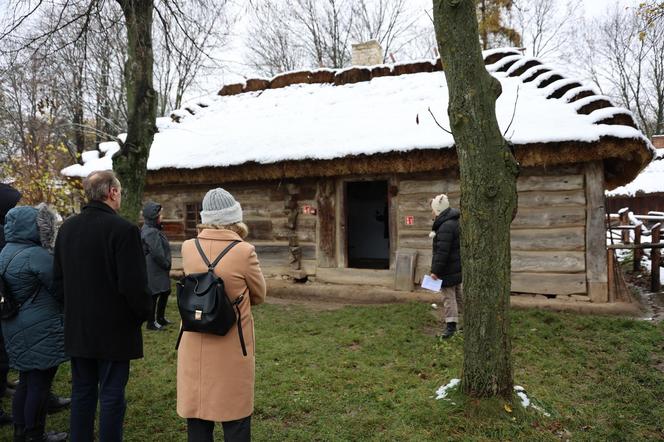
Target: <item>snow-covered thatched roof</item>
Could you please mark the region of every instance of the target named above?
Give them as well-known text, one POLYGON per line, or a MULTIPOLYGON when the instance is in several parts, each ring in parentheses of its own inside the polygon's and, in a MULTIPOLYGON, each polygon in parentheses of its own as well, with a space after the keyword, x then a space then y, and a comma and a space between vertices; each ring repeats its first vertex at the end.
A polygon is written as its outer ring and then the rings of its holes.
MULTIPOLYGON (((402 64, 286 73, 271 79, 252 79, 243 84, 227 85, 217 94, 197 100, 157 122, 158 130, 149 156, 148 169, 152 172, 172 171, 180 175, 186 171, 207 168, 226 168, 244 165, 271 165, 285 162, 330 160, 380 154, 396 154, 421 150, 448 150, 454 143, 452 136, 439 128, 431 113, 441 125, 449 129, 447 113, 448 90, 439 60, 402 64)), ((488 69, 502 84, 502 93, 496 104, 498 121, 506 136, 524 156, 529 149, 540 149, 530 160, 520 158, 523 165, 560 164, 603 159, 616 184, 623 184, 634 177, 652 157, 651 145, 639 130, 629 111, 613 105, 609 98, 598 95, 592 87, 568 78, 536 59, 523 56, 515 49, 500 49, 483 53, 488 69), (626 164, 609 166, 608 159, 626 164)), ((110 168, 112 155, 119 146, 105 143, 101 145, 101 155, 87 154, 82 164, 70 166, 62 172, 69 176, 84 176, 94 170, 110 168)))

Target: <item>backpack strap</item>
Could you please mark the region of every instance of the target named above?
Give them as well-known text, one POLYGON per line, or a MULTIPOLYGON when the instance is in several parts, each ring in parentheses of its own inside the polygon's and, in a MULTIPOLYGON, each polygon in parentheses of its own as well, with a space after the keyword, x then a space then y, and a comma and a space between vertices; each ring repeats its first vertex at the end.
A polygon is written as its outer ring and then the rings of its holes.
POLYGON ((237 240, 233 241, 219 254, 215 260, 211 263, 205 254, 199 242, 198 238, 196 238, 195 243, 199 253, 203 259, 209 270, 215 269, 218 264, 225 255, 236 245, 242 241, 237 240))

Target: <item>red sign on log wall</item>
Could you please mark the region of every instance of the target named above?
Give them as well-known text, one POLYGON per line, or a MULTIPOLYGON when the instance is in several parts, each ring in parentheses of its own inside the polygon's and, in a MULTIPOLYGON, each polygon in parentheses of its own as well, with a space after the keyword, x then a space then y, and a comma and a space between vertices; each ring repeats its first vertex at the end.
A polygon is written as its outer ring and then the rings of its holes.
POLYGON ((410 216, 410 215, 405 217, 405 224, 408 225, 414 225, 414 216, 410 216))

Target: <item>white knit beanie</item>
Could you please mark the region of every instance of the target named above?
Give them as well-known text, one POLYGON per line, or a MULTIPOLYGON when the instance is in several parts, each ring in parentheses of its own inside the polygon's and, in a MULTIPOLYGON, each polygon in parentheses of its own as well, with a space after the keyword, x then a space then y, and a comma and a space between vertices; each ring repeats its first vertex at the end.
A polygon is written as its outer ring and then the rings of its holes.
POLYGON ((437 216, 450 207, 449 203, 448 198, 445 194, 440 194, 433 199, 431 203, 431 207, 437 216))
POLYGON ((237 202, 231 194, 222 188, 217 188, 208 191, 204 198, 202 203, 201 220, 201 224, 218 225, 229 225, 242 222, 243 218, 241 205, 237 202))

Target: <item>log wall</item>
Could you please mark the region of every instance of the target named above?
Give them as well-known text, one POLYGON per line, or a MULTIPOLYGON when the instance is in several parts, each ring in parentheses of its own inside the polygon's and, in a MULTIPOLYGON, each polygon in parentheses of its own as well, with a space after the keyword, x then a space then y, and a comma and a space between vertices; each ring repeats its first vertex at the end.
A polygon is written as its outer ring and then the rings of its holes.
MULTIPOLYGON (((251 231, 249 239, 255 245, 266 276, 314 276, 322 282, 355 283, 391 287, 394 283, 394 269, 378 271, 345 268, 345 230, 343 217, 344 183, 353 177, 339 179, 330 178, 295 180, 288 183, 271 181, 224 185, 242 205, 245 220, 251 231), (311 213, 304 208, 314 208, 316 214, 311 213), (299 212, 294 218, 292 209, 299 212)), ((592 281, 602 281, 601 267, 586 250, 587 232, 587 217, 593 217, 594 209, 587 208, 587 197, 598 192, 589 192, 586 185, 589 175, 588 168, 583 166, 542 169, 523 169, 518 182, 519 208, 512 226, 512 292, 546 295, 588 301, 588 258, 592 261, 592 281)), ((416 253, 414 282, 418 284, 431 267, 431 240, 429 234, 432 222, 429 200, 438 193, 447 193, 452 207, 459 207, 460 190, 458 177, 452 172, 442 172, 435 176, 428 174, 393 175, 388 177, 390 187, 391 247, 393 257, 396 250, 416 253), (411 216, 413 225, 405 223, 411 216)), ((150 189, 146 196, 164 205, 164 216, 171 239, 182 240, 176 232, 183 229, 186 203, 201 202, 207 188, 194 187, 170 187, 166 190, 150 189)), ((601 301, 601 296, 594 296, 594 301, 601 301)))

